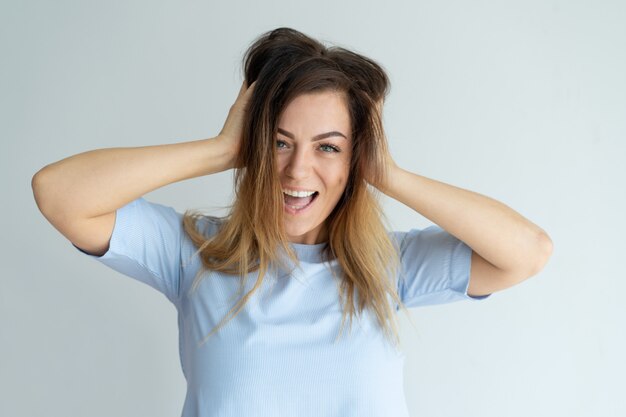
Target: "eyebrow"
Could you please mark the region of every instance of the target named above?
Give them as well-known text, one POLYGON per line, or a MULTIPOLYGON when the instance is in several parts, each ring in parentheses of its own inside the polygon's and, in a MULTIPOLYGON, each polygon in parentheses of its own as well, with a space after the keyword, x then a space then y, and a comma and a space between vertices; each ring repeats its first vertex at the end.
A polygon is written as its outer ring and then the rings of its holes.
MULTIPOLYGON (((336 131, 332 131, 320 134, 319 134, 313 137, 311 141, 316 141, 335 136, 340 136, 346 139, 348 138, 345 135, 340 132, 336 131)), ((278 128, 278 133, 280 133, 290 138, 295 140, 295 136, 294 134, 284 130, 285 129, 278 128)))

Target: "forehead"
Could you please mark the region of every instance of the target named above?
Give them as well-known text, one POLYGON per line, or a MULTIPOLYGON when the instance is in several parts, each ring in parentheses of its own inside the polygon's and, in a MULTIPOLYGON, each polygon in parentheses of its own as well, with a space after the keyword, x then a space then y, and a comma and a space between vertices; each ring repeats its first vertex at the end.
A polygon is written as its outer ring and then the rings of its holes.
POLYGON ((284 129, 318 130, 329 129, 342 131, 347 137, 350 132, 351 121, 345 93, 334 91, 323 91, 319 92, 306 93, 299 95, 289 102, 280 115, 278 122, 278 126, 284 129))

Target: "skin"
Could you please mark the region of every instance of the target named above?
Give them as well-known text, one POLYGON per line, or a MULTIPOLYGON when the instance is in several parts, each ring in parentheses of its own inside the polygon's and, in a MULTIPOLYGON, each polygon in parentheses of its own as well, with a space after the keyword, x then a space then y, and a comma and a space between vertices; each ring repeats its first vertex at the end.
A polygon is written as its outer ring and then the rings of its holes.
MULTIPOLYGON (((511 287, 535 275, 544 267, 551 255, 553 248, 552 241, 545 231, 506 205, 489 197, 416 174, 398 166, 387 152, 386 174, 380 183, 369 182, 388 196, 406 205, 468 245, 472 250, 470 278, 468 294, 474 296, 486 295, 511 287)), ((336 171, 337 181, 333 183, 320 167, 326 161, 318 157, 310 140, 313 135, 332 130, 342 130, 346 108, 337 102, 331 106, 331 97, 327 92, 314 99, 307 97, 294 103, 303 116, 296 111, 287 113, 288 130, 295 131, 295 145, 280 160, 283 185, 289 185, 294 173, 301 169, 314 178, 315 183, 338 184, 331 189, 339 191, 343 180, 343 170, 336 171), (310 116, 317 112, 324 115, 324 129, 317 128, 310 116), (329 112, 321 113, 323 108, 317 108, 324 100, 328 101, 325 108, 329 112), (295 164, 296 171, 289 171, 290 163, 295 164), (335 127, 327 123, 334 119, 335 127), (336 116, 329 115, 331 109, 336 116)), ((327 238, 321 219, 331 211, 319 210, 315 219, 289 219, 286 224, 295 241, 310 243, 322 241, 327 238)), ((383 102, 378 104, 378 111, 383 112, 383 102)), ((241 96, 244 104, 246 94, 241 96)), ((329 197, 328 203, 334 199, 329 197)))
MULTIPOLYGON (((108 248, 118 208, 149 192, 169 184, 234 168, 239 154, 245 110, 254 89, 255 83, 249 86, 244 83, 219 135, 214 138, 171 144, 140 147, 99 149, 75 155, 45 166, 32 177, 32 188, 37 205, 46 218, 76 246, 94 255, 103 255, 108 248)), ((385 175, 383 181, 369 183, 391 198, 401 202, 464 242, 472 249, 471 268, 468 295, 485 295, 513 286, 536 274, 544 267, 552 252, 552 241, 545 231, 506 205, 483 195, 434 180, 402 168, 386 153, 385 175)), ((286 216, 286 227, 293 242, 308 244, 327 241, 327 234, 323 224, 345 186, 350 145, 345 105, 337 94, 322 93, 297 98, 286 108, 279 125, 294 137, 277 136, 277 153, 282 186, 312 188, 321 194, 306 215, 286 216), (334 153, 311 138, 327 131, 339 131, 347 137, 335 136, 324 139, 324 143, 337 146, 344 152, 334 153)), ((382 113, 382 101, 377 110, 382 113)))
POLYGON ((314 191, 318 193, 314 200, 305 210, 295 211, 285 206, 284 219, 286 233, 291 243, 312 244, 325 242, 328 238, 325 222, 339 200, 347 184, 351 157, 351 145, 350 118, 343 94, 332 92, 299 95, 286 107, 278 121, 278 132, 276 142, 278 172, 283 190, 314 191))

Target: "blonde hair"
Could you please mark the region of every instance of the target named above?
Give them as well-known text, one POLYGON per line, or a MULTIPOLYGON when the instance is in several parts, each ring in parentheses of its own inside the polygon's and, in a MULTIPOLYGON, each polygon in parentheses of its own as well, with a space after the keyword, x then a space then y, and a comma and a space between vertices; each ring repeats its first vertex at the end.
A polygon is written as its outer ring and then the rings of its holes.
MULTIPOLYGON (((248 273, 258 271, 258 278, 253 288, 246 293, 204 340, 213 334, 238 314, 253 294, 261 287, 265 275, 272 266, 285 266, 281 251, 297 264, 296 255, 290 246, 283 227, 283 196, 275 164, 275 138, 279 116, 290 101, 301 94, 324 91, 343 92, 351 118, 353 145, 349 179, 344 193, 326 221, 329 239, 322 252, 326 261, 336 260, 342 271, 339 290, 343 313, 340 335, 347 317, 351 318, 367 309, 374 313, 386 337, 397 344, 399 340, 395 313, 387 297, 391 297, 399 307, 404 308, 396 289, 395 277, 399 266, 398 252, 383 223, 383 213, 378 200, 379 193, 365 181, 366 169, 369 180, 383 180, 387 145, 378 106, 388 92, 389 80, 382 68, 371 59, 339 47, 327 47, 292 28, 280 28, 260 36, 250 47, 243 58, 246 83, 258 82, 248 104, 238 164, 235 174, 235 199, 229 214, 222 221, 217 233, 209 239, 197 229, 197 222, 205 215, 187 210, 183 218, 183 227, 195 246, 205 269, 233 275, 241 279, 238 295, 242 294, 248 273)), ((204 275, 202 269, 193 281, 192 292, 196 289, 204 275)))

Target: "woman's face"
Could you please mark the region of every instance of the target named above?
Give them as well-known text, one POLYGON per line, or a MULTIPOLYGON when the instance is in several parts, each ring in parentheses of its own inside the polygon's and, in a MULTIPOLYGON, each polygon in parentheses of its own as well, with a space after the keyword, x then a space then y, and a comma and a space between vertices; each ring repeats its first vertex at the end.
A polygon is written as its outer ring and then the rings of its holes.
POLYGON ((303 94, 297 97, 285 108, 278 121, 278 131, 276 139, 277 165, 284 198, 284 225, 289 240, 294 243, 312 244, 325 242, 328 238, 325 221, 338 202, 348 182, 352 152, 351 122, 344 94, 332 91, 303 94))

